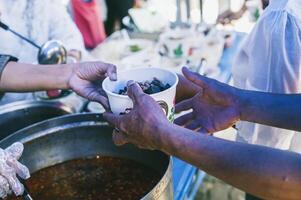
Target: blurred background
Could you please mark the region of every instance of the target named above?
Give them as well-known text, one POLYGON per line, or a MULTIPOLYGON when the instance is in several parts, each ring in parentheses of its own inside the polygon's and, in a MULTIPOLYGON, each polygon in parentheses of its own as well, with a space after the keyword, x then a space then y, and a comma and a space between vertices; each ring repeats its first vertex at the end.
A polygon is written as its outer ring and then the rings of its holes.
MULTIPOLYGON (((68 63, 84 61, 100 60, 116 64, 119 71, 147 66, 165 68, 179 73, 183 65, 201 74, 231 84, 232 78, 232 60, 243 38, 250 32, 262 12, 265 1, 254 0, 118 0, 0 0, 0 19, 1 23, 0 40, 5 41, 0 43, 0 53, 12 55, 19 58, 19 62, 47 64, 68 63), (62 50, 66 50, 67 55, 61 54, 62 50), (53 56, 57 59, 49 59, 49 55, 53 56)), ((244 199, 244 193, 230 186, 179 160, 175 159, 174 164, 174 183, 175 199, 233 200, 244 199)), ((84 100, 70 91, 55 90, 31 93, 7 93, 1 101, 3 114, 6 107, 10 112, 16 108, 16 102, 29 110, 27 117, 34 120, 27 123, 34 123, 56 115, 52 115, 41 117, 41 111, 35 111, 37 102, 60 103, 70 108, 68 112, 74 113, 91 112, 100 113, 105 111, 101 105, 84 100)), ((216 134, 217 138, 221 135, 226 139, 234 140, 236 132, 234 129, 229 129, 220 134, 216 134)), ((20 124, 20 129, 29 124, 20 124)))

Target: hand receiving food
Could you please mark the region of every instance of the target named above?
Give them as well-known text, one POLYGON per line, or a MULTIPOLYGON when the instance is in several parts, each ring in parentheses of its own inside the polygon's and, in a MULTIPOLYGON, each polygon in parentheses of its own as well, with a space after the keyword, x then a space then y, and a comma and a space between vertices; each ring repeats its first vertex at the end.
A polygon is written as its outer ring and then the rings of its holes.
POLYGON ((92 101, 100 102, 106 109, 110 108, 108 102, 104 92, 101 87, 101 83, 107 75, 112 81, 117 80, 116 66, 107 63, 99 62, 88 62, 86 63, 80 63, 75 65, 73 72, 69 80, 69 84, 71 89, 72 89, 79 95, 92 101))
POLYGON ((213 133, 227 128, 232 126, 240 119, 239 112, 239 103, 237 99, 238 89, 219 82, 215 80, 207 78, 195 73, 191 72, 186 68, 183 68, 183 73, 187 79, 197 85, 201 88, 200 92, 193 97, 182 102, 176 105, 176 112, 179 112, 192 109, 193 111, 180 117, 175 120, 175 123, 186 128, 197 131, 207 133, 213 133))
POLYGON ((19 181, 17 177, 17 174, 20 178, 25 179, 29 179, 30 175, 29 171, 26 166, 22 165, 18 160, 21 156, 24 148, 22 143, 15 143, 12 145, 4 150, 0 148, 0 198, 4 198, 5 197, 13 191, 14 192, 16 196, 22 195, 24 191, 24 187, 19 181))
POLYGON ((113 133, 113 140, 116 145, 122 145, 128 143, 133 143, 141 148, 152 149, 158 149, 160 145, 157 144, 161 141, 160 135, 157 134, 159 127, 166 126, 169 122, 166 117, 162 109, 154 99, 148 95, 143 92, 141 88, 136 82, 130 81, 128 84, 128 96, 132 99, 134 107, 130 112, 124 115, 115 115, 111 113, 105 113, 104 118, 116 127, 113 133))

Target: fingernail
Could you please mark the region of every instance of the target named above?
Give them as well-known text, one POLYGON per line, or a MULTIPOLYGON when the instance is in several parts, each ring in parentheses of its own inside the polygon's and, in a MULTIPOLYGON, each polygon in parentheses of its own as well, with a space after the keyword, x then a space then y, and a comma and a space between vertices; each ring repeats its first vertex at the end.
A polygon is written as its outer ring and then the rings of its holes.
POLYGON ((117 79, 117 75, 118 74, 114 73, 111 75, 111 79, 114 81, 118 80, 117 79))
POLYGON ((131 80, 127 82, 127 86, 129 87, 137 82, 134 82, 136 81, 131 80))

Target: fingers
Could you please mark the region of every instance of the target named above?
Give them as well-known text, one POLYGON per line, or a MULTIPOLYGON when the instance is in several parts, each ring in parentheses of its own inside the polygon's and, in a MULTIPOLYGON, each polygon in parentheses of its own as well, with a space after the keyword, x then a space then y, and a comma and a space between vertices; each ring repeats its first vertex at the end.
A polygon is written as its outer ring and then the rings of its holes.
POLYGON ((17 174, 23 179, 28 179, 30 177, 30 173, 28 168, 27 167, 16 160, 12 158, 8 158, 7 163, 7 164, 15 170, 16 174, 17 174))
POLYGON ((177 113, 191 109, 193 105, 192 103, 192 99, 188 99, 186 100, 185 100, 177 104, 176 104, 175 108, 175 112, 177 113))
POLYGON ((141 88, 137 83, 133 81, 129 81, 127 84, 128 90, 128 95, 132 100, 134 105, 136 105, 140 102, 139 100, 139 96, 140 98, 142 94, 144 94, 143 90, 141 88))
POLYGON ((17 142, 13 144, 7 148, 6 149, 5 151, 11 156, 15 159, 18 160, 21 156, 23 152, 24 148, 23 144, 19 142, 17 142))
POLYGON ((107 66, 107 74, 111 81, 116 81, 117 79, 117 70, 115 65, 110 64, 106 64, 107 66))
POLYGON ((103 114, 104 119, 108 121, 108 122, 116 127, 119 127, 120 120, 121 116, 113 114, 114 113, 112 113, 107 112, 103 114))
POLYGON ((203 134, 207 134, 206 135, 210 134, 206 128, 203 127, 199 129, 201 130, 197 131, 203 134))
POLYGON ((0 176, 0 198, 4 198, 11 192, 10 190, 8 181, 1 175, 0 176))
POLYGON ((99 94, 100 95, 95 96, 94 100, 92 101, 95 101, 99 103, 103 106, 106 111, 109 111, 110 109, 109 101, 108 98, 99 94))
POLYGON ((174 123, 180 126, 183 126, 190 122, 192 119, 193 121, 193 114, 192 112, 187 114, 186 114, 176 119, 175 119, 174 123))
POLYGON ((11 174, 10 176, 5 176, 5 177, 7 180, 9 184, 11 189, 15 194, 17 196, 18 196, 22 195, 24 191, 24 187, 17 178, 15 174, 11 174))
POLYGON ((113 131, 113 136, 112 134, 113 141, 116 146, 121 146, 129 142, 126 134, 123 133, 115 129, 113 131))
POLYGON ((208 88, 210 83, 213 80, 206 77, 200 75, 196 73, 190 71, 187 67, 183 67, 182 71, 185 77, 189 80, 203 88, 208 88))
POLYGON ((199 130, 201 127, 201 125, 199 121, 193 121, 189 123, 184 126, 185 128, 195 131, 199 130))

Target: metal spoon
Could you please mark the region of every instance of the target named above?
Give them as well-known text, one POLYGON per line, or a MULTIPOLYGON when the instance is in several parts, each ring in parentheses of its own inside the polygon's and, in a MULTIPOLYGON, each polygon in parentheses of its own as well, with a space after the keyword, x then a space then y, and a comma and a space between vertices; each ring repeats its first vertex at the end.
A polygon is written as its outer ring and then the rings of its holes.
POLYGON ((0 21, 0 28, 1 28, 12 33, 23 40, 27 42, 39 50, 37 58, 39 64, 62 64, 66 63, 67 59, 67 52, 61 41, 56 40, 52 40, 48 41, 44 44, 41 46, 38 45, 34 42, 24 36, 9 28, 9 26, 0 21))

